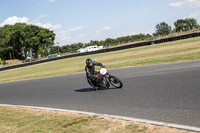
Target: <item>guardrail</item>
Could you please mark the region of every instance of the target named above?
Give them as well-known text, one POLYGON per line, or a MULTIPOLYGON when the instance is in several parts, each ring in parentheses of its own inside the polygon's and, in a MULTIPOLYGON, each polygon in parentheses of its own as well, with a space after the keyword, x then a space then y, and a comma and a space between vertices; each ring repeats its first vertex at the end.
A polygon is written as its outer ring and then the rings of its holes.
POLYGON ((175 41, 185 39, 196 37, 199 37, 200 36, 200 32, 198 33, 192 33, 184 35, 173 37, 161 39, 156 40, 152 41, 137 43, 128 45, 120 46, 112 48, 104 49, 96 51, 88 52, 84 53, 80 53, 71 55, 67 55, 65 56, 59 57, 43 60, 37 61, 26 63, 10 66, 0 68, 0 71, 2 71, 16 68, 28 66, 42 63, 58 60, 63 59, 76 57, 81 56, 96 54, 101 53, 116 51, 121 50, 132 48, 144 46, 155 44, 158 44, 166 42, 175 41))

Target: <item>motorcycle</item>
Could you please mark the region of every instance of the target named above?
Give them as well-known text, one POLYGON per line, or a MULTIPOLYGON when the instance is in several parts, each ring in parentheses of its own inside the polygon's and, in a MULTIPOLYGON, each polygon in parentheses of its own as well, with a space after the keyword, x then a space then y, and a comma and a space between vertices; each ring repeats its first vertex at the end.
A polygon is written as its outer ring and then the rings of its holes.
POLYGON ((90 80, 92 79, 87 78, 88 83, 96 90, 101 89, 106 90, 104 89, 109 89, 110 85, 110 84, 116 88, 122 88, 123 86, 123 84, 121 80, 114 76, 109 74, 110 73, 108 73, 106 68, 101 68, 99 72, 97 72, 98 78, 94 81, 90 80))

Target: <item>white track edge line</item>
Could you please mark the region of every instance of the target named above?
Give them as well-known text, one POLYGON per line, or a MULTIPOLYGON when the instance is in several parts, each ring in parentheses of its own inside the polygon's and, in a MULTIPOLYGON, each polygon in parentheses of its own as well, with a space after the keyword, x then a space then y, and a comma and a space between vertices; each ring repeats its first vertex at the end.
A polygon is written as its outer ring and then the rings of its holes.
POLYGON ((120 116, 114 115, 104 114, 89 112, 73 110, 61 109, 56 108, 42 107, 32 106, 18 105, 4 104, 0 104, 0 106, 14 107, 25 108, 38 109, 43 110, 47 110, 63 112, 68 112, 81 114, 95 116, 100 116, 107 117, 111 118, 124 120, 131 121, 139 122, 144 123, 156 125, 161 126, 165 126, 173 128, 181 129, 186 130, 198 132, 200 132, 200 127, 196 127, 187 125, 182 125, 178 124, 170 123, 155 121, 144 119, 135 118, 131 117, 120 116))

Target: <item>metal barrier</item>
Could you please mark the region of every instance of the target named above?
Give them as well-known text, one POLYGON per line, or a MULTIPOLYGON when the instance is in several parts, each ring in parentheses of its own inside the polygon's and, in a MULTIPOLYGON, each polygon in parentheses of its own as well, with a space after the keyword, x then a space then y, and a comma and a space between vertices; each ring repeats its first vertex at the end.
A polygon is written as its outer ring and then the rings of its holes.
POLYGON ((120 46, 112 48, 104 49, 96 51, 88 52, 84 53, 80 53, 76 54, 68 55, 60 57, 52 58, 44 60, 37 61, 21 64, 10 66, 0 68, 0 71, 2 71, 16 68, 28 66, 42 63, 58 60, 63 59, 76 57, 80 56, 84 56, 89 55, 103 53, 107 52, 111 52, 121 50, 132 48, 144 46, 150 45, 163 43, 168 42, 180 40, 189 38, 198 37, 200 36, 200 32, 198 33, 193 33, 185 35, 183 35, 175 37, 166 38, 152 41, 137 43, 128 45, 120 46))

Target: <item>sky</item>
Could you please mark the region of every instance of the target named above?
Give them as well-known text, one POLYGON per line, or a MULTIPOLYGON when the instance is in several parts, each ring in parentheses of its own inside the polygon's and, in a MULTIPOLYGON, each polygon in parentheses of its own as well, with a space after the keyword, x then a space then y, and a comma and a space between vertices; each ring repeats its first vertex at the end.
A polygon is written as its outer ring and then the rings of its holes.
POLYGON ((32 24, 52 30, 56 33, 55 44, 60 46, 67 45, 80 42, 84 43, 88 43, 92 40, 104 40, 108 38, 115 38, 124 36, 140 34, 140 33, 147 34, 151 34, 155 32, 155 26, 161 22, 165 22, 169 24, 174 29, 174 22, 180 19, 191 18, 195 18, 200 25, 200 0, 0 0, 0 27, 8 24, 12 25, 19 22, 23 23, 32 24))

